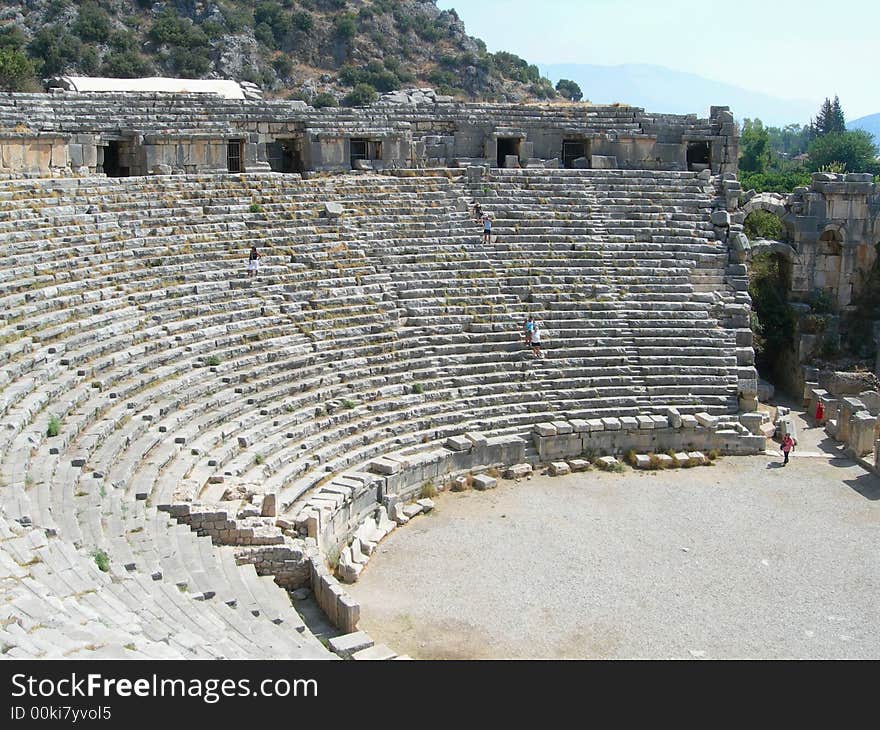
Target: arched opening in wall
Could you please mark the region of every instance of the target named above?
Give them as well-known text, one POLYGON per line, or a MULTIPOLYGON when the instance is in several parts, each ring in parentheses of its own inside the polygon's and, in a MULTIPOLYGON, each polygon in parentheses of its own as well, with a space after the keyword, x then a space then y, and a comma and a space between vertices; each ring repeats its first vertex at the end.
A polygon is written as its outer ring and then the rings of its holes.
POLYGON ((711 168, 711 147, 709 141, 699 141, 697 142, 689 142, 687 145, 686 159, 687 157, 687 167, 689 171, 700 171, 711 168))
POLYGON ((794 347, 795 317, 789 305, 792 270, 791 262, 781 254, 768 252, 754 255, 751 261, 749 291, 752 301, 752 324, 756 366, 761 377, 780 386, 788 380, 784 370, 790 363, 794 347))

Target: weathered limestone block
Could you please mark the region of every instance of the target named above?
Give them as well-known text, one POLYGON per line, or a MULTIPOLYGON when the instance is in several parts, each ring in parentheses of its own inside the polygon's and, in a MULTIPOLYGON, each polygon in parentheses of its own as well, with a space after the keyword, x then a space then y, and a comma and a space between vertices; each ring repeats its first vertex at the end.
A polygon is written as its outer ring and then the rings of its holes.
POLYGON ((473 476, 472 483, 473 488, 480 491, 497 487, 497 479, 494 478, 486 474, 478 474, 473 476))
POLYGON ((690 460, 694 461, 696 464, 700 465, 705 464, 708 460, 706 456, 702 452, 698 451, 692 451, 687 454, 690 460))
POLYGON ((848 451, 856 457, 861 457, 867 454, 872 453, 874 445, 874 431, 877 418, 866 411, 862 411, 854 414, 850 417, 849 428, 848 451))
POLYGON ((656 458, 661 468, 668 468, 673 467, 675 463, 673 457, 664 453, 656 454, 656 458))
POLYGON ((419 504, 414 503, 407 505, 403 508, 403 512, 406 517, 410 519, 422 513, 424 508, 419 504))
POLYGON ((740 414, 739 419, 742 424, 754 435, 761 435, 761 427, 765 421, 765 414, 758 412, 740 414))
POLYGON ((611 469, 615 467, 619 462, 615 457, 611 456, 604 456, 597 459, 596 463, 602 468, 607 469, 611 469))
POLYGON ((840 400, 840 403, 837 420, 837 430, 836 439, 841 442, 845 443, 849 443, 850 421, 853 415, 861 411, 868 411, 865 405, 860 399, 851 397, 845 397, 840 400))
POLYGON ((532 465, 524 463, 522 464, 516 464, 509 467, 504 474, 505 478, 512 479, 520 479, 531 475, 532 471, 532 465))
POLYGON ((605 431, 616 431, 621 430, 622 426, 620 420, 614 417, 607 417, 601 419, 605 431))
POLYGON ((351 656, 352 659, 357 661, 368 660, 386 660, 396 658, 396 653, 384 644, 380 644, 354 652, 351 656))
POLYGON ((552 476, 559 476, 568 474, 572 471, 568 463, 561 461, 557 462, 551 462, 549 466, 549 474, 552 476))
POLYGON ((642 454, 637 454, 635 457, 635 467, 639 469, 646 469, 650 468, 651 461, 648 455, 642 454))
POLYGON ((326 202, 323 209, 325 217, 333 219, 340 217, 343 213, 343 207, 341 203, 335 202, 326 202))
POLYGON ((630 432, 638 430, 639 426, 639 422, 636 417, 628 416, 623 416, 619 419, 621 426, 621 430, 630 432))
POLYGON ((718 427, 718 418, 705 412, 701 412, 696 414, 695 415, 696 421, 705 428, 712 430, 718 427))
POLYGON ((679 467, 683 467, 688 465, 690 459, 689 455, 685 452, 676 452, 674 455, 674 459, 679 467))
POLYGON ((343 658, 348 658, 355 652, 374 646, 374 642, 370 636, 362 631, 358 631, 329 639, 329 645, 332 651, 343 658))
POLYGON ((363 564, 355 562, 352 558, 351 549, 349 546, 342 549, 337 567, 338 574, 341 580, 346 583, 355 583, 363 569, 363 564))
POLYGON ((653 430, 655 426, 653 419, 650 416, 640 415, 637 417, 638 427, 641 430, 653 430))
POLYGON ((555 425, 552 423, 545 422, 536 424, 533 427, 533 433, 544 437, 557 435, 557 431, 555 425))
POLYGON ((416 501, 416 504, 421 507, 423 513, 427 513, 433 510, 435 506, 435 504, 433 500, 429 498, 424 498, 416 501))
POLYGON ((573 459, 568 462, 572 472, 578 472, 585 471, 590 469, 590 464, 587 460, 581 459, 573 459))
POLYGON ((463 435, 458 435, 456 436, 451 436, 445 440, 445 446, 451 450, 456 451, 469 451, 474 443, 463 435))

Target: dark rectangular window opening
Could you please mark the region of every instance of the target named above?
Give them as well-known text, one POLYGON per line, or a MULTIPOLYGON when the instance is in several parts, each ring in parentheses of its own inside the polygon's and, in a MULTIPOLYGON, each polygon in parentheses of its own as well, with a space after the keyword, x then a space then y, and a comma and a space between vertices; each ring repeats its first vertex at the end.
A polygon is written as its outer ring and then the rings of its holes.
POLYGON ((687 166, 689 171, 699 171, 711 168, 711 151, 710 142, 692 142, 687 144, 687 166))
POLYGON ((497 167, 501 168, 505 167, 506 157, 511 155, 519 157, 521 140, 518 138, 498 138, 497 143, 497 167))
POLYGON ((356 160, 369 160, 368 145, 368 140, 359 138, 352 138, 350 141, 350 161, 353 169, 354 169, 356 160))
POLYGON ((121 142, 115 141, 109 141, 104 150, 103 172, 109 177, 128 177, 131 169, 127 166, 122 166, 120 163, 122 157, 121 150, 121 142))
POLYGON ((302 156, 302 144, 300 139, 279 139, 267 145, 267 156, 271 169, 276 172, 287 173, 300 173, 304 171, 304 166, 302 156))
POLYGON ((575 159, 586 158, 589 162, 588 145, 585 141, 579 140, 564 140, 562 152, 563 166, 569 169, 573 168, 575 159))
POLYGON ((232 140, 228 142, 227 149, 227 163, 228 171, 234 173, 239 173, 243 171, 242 164, 242 142, 237 140, 232 140))

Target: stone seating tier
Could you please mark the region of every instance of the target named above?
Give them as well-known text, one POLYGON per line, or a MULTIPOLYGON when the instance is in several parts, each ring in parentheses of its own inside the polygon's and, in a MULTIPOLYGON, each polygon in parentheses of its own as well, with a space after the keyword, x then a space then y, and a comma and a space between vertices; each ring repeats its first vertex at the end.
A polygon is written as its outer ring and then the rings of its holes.
MULTIPOLYGON (((713 192, 690 173, 499 171, 477 186, 435 175, 347 176, 306 180, 278 175, 15 181, 0 183, 0 359, 0 480, 0 510, 10 525, 19 520, 87 566, 95 549, 105 550, 131 604, 149 606, 151 627, 190 603, 219 605, 210 621, 246 622, 254 642, 273 641, 272 621, 253 627, 251 606, 278 600, 232 569, 229 555, 160 517, 155 507, 198 497, 227 483, 259 485, 293 515, 313 488, 387 453, 431 444, 470 430, 497 436, 527 436, 536 422, 663 413, 672 406, 684 414, 734 414, 739 380, 749 374, 724 308, 741 305, 725 280, 726 252, 710 238, 709 213, 713 192), (526 312, 538 317, 548 331, 545 359, 533 359, 518 336, 526 312), (496 216, 496 241, 485 246, 467 208, 474 195, 496 216), (245 278, 243 261, 252 242, 263 252, 259 277, 245 278), (342 217, 326 218, 326 202, 342 203, 342 217), (45 435, 50 415, 60 420, 59 436, 45 435)), ((114 640, 108 653, 186 651, 245 656, 243 645, 212 648, 188 621, 179 623, 186 641, 167 634, 151 643, 114 640)), ((301 650, 280 639, 279 652, 312 652, 308 631, 298 628, 301 650)), ((40 647, 4 636, 9 645, 40 654, 40 647)))

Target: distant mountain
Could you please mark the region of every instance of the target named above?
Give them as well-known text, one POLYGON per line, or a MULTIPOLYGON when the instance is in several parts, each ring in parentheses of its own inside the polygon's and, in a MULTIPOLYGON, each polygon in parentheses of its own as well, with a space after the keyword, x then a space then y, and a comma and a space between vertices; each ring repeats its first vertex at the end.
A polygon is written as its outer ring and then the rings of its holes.
POLYGON ((766 125, 781 126, 791 123, 807 124, 817 111, 822 100, 789 100, 715 81, 696 75, 659 66, 632 64, 612 66, 577 64, 539 64, 542 74, 549 77, 555 83, 561 78, 567 78, 579 83, 585 98, 595 103, 609 103, 620 102, 645 108, 648 112, 671 113, 695 113, 704 117, 712 105, 728 105, 737 119, 760 118, 766 125))
POLYGON ((876 143, 880 146, 880 112, 854 120, 847 124, 847 128, 851 130, 861 129, 873 135, 876 143))

